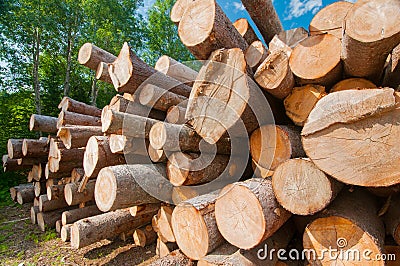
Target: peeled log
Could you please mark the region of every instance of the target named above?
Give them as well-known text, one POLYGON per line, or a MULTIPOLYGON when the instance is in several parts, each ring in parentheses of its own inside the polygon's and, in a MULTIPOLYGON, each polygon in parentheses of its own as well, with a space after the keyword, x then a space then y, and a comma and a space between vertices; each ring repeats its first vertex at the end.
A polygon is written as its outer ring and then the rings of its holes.
POLYGON ((255 178, 242 182, 238 182, 227 186, 220 192, 219 197, 215 204, 215 215, 219 230, 224 238, 230 243, 242 249, 250 249, 258 245, 273 234, 290 218, 291 214, 281 207, 277 201, 273 192, 271 180, 255 178))
POLYGON ((67 225, 63 225, 61 229, 61 238, 63 242, 67 242, 70 241, 71 232, 72 224, 65 224, 67 225))
POLYGON ((125 159, 123 155, 117 154, 112 153, 110 149, 109 142, 109 137, 105 136, 92 136, 89 140, 86 146, 86 150, 84 154, 83 167, 85 171, 85 175, 88 177, 96 176, 102 168, 109 166, 117 165, 125 163, 125 159))
POLYGON ((49 151, 49 147, 48 138, 42 138, 38 139, 25 139, 23 140, 22 149, 22 153, 24 157, 43 157, 43 156, 47 157, 49 151))
POLYGON ((269 0, 243 0, 242 2, 244 6, 250 15, 250 16, 256 25, 264 39, 266 43, 269 43, 274 36, 275 35, 280 33, 283 29, 282 25, 280 21, 277 13, 273 5, 273 1, 269 0))
POLYGON ((176 124, 184 124, 187 122, 185 118, 186 112, 186 108, 183 107, 178 105, 179 106, 171 106, 167 111, 167 113, 165 121, 169 123, 176 124))
POLYGON ((157 62, 156 61, 155 69, 166 75, 171 77, 183 83, 185 83, 189 85, 192 85, 194 81, 195 81, 198 74, 196 71, 166 55, 164 55, 159 58, 157 62))
POLYGON ((158 173, 157 171, 161 171, 161 173, 165 173, 165 166, 159 165, 141 165, 137 164, 135 165, 121 165, 108 167, 104 168, 100 171, 96 181, 95 192, 94 192, 96 204, 100 210, 104 212, 128 207, 136 205, 153 203, 157 203, 160 201, 149 194, 140 186, 143 185, 138 183, 137 178, 149 179, 150 182, 157 182, 150 179, 154 179, 154 175, 158 173))
POLYGON ((274 96, 279 99, 283 99, 290 94, 295 84, 295 80, 291 70, 289 66, 289 59, 287 55, 282 51, 273 51, 261 64, 258 68, 254 76, 254 78, 260 87, 274 96))
POLYGON ((66 201, 68 205, 72 206, 91 201, 94 199, 94 193, 96 180, 92 180, 86 183, 85 189, 81 192, 78 192, 78 185, 75 183, 70 183, 65 185, 64 192, 65 201, 66 201))
POLYGON ((256 34, 246 18, 240 18, 233 23, 233 25, 239 33, 246 41, 248 44, 249 45, 256 41, 258 41, 258 38, 256 34))
POLYGON ((300 129, 292 126, 287 126, 265 125, 253 132, 250 138, 250 152, 253 162, 269 172, 266 176, 271 176, 276 168, 281 164, 291 158, 302 157, 305 155, 301 142, 300 129))
POLYGON ((23 143, 23 139, 9 139, 7 143, 8 157, 11 159, 18 159, 23 157, 22 147, 23 143))
POLYGON ((82 114, 66 111, 62 110, 59 115, 58 117, 57 126, 58 129, 64 126, 69 125, 94 126, 101 126, 101 121, 100 117, 98 117, 82 114))
POLYGON ((49 211, 57 210, 63 208, 68 207, 68 205, 63 197, 56 200, 49 200, 47 196, 48 195, 40 195, 39 200, 39 208, 40 212, 51 212, 49 211))
POLYGON ((341 53, 341 41, 336 37, 329 34, 324 34, 322 35, 317 35, 311 36, 301 42, 294 48, 289 60, 290 67, 297 80, 300 85, 311 84, 317 84, 325 86, 331 86, 341 79, 342 74, 341 53))
POLYGON ((89 68, 96 71, 97 67, 98 66, 100 62, 111 63, 116 60, 116 56, 90 43, 86 43, 80 48, 78 56, 78 62, 83 65, 84 65, 89 68))
POLYGON ((361 78, 351 78, 340 81, 331 88, 330 93, 338 91, 353 89, 364 89, 377 88, 377 86, 373 83, 365 79, 361 78))
POLYGON ((261 63, 266 59, 269 54, 268 50, 267 49, 261 41, 255 41, 249 45, 245 52, 245 58, 248 66, 255 72, 261 63))
POLYGON ((31 118, 30 119, 29 127, 30 131, 38 131, 50 133, 56 133, 58 129, 57 128, 57 121, 58 119, 54 117, 32 114, 31 118))
MULTIPOLYGON (((372 262, 362 255, 357 258, 351 259, 341 256, 327 256, 321 255, 330 247, 344 252, 349 251, 348 255, 356 253, 351 251, 357 250, 361 254, 366 254, 371 258, 379 258, 375 255, 382 256, 385 233, 383 224, 377 215, 378 210, 378 206, 373 196, 362 190, 357 189, 353 192, 343 191, 338 196, 324 212, 316 215, 315 220, 308 224, 303 235, 303 243, 304 249, 311 250, 315 250, 316 257, 307 258, 312 265, 351 265, 355 265, 355 260, 360 265, 366 265, 372 262)), ((372 265, 385 265, 385 261, 374 261, 372 265)))
POLYGON ((284 103, 286 114, 296 125, 300 126, 304 126, 305 122, 306 122, 309 115, 319 100, 328 94, 325 91, 325 87, 311 84, 300 87, 295 87, 289 95, 285 98, 284 103))
POLYGON ((393 89, 383 88, 385 89, 353 90, 342 91, 329 94, 320 100, 311 113, 302 131, 302 140, 304 149, 309 158, 314 162, 319 169, 343 183, 361 186, 378 187, 394 185, 400 183, 400 152, 398 142, 400 135, 400 126, 399 122, 400 110, 396 105, 393 89))
POLYGON ((187 99, 186 97, 179 95, 156 86, 149 84, 147 84, 142 86, 139 97, 139 100, 141 104, 149 107, 158 110, 166 112, 171 106, 180 105, 186 105, 187 99))
POLYGON ((80 102, 68 97, 64 97, 58 106, 58 108, 62 110, 62 111, 66 111, 87 115, 97 117, 101 117, 101 109, 98 108, 94 106, 86 104, 87 103, 80 102))
POLYGON ((343 187, 343 184, 326 175, 314 165, 311 161, 303 159, 292 159, 283 163, 277 167, 272 178, 273 189, 276 197, 281 206, 293 214, 302 215, 311 215, 324 209, 331 203, 343 187))
POLYGON ((121 209, 111 212, 109 212, 95 216, 85 218, 74 223, 71 232, 71 246, 76 249, 86 246, 101 240, 114 237, 131 229, 137 228, 149 223, 152 217, 156 213, 153 211, 148 212, 144 211, 139 215, 135 217, 130 215, 129 209, 121 209))
POLYGON ((400 42, 400 25, 397 19, 400 15, 400 2, 396 0, 361 0, 354 4, 348 13, 345 19, 342 43, 342 57, 345 74, 350 77, 364 77, 374 82, 378 82, 382 74, 386 60, 389 54, 400 42))
POLYGON ((135 230, 133 234, 133 236, 134 242, 136 246, 144 247, 152 244, 156 242, 157 238, 157 233, 154 231, 152 226, 151 225, 147 225, 147 226, 142 227, 135 230))
POLYGON ((207 60, 214 50, 225 48, 239 48, 244 51, 248 46, 246 41, 235 28, 215 0, 198 0, 194 1, 188 1, 186 9, 179 24, 179 36, 182 42, 198 60, 207 60))
POLYGON ((191 88, 177 80, 162 73, 149 66, 144 62, 132 51, 127 43, 124 44, 117 58, 113 63, 109 65, 109 73, 114 85, 115 89, 120 92, 126 92, 134 94, 139 87, 143 84, 150 84, 167 89, 174 93, 187 97, 189 96, 191 88))
POLYGON ((171 221, 177 244, 183 253, 190 258, 197 261, 222 244, 224 240, 217 227, 214 210, 215 202, 218 196, 217 191, 212 193, 203 195, 183 202, 176 206, 173 212, 171 221))
POLYGON ((104 62, 100 62, 96 70, 96 74, 95 76, 97 80, 100 80, 107 83, 112 84, 112 82, 108 69, 108 64, 104 62))
POLYGON ((96 205, 92 205, 90 206, 64 211, 61 216, 61 220, 63 225, 70 224, 82 219, 85 218, 101 214, 103 213, 98 209, 96 205))
POLYGON ((393 237, 393 238, 396 242, 398 245, 400 242, 400 211, 398 207, 400 202, 400 195, 395 195, 397 196, 392 197, 389 208, 388 209, 384 217, 384 221, 386 226, 386 233, 387 233, 393 237))
POLYGON ((87 142, 91 136, 95 136, 102 135, 102 130, 100 126, 68 126, 66 127, 62 127, 58 130, 57 135, 63 143, 66 148, 68 149, 85 147, 87 143, 87 142))
POLYGON ((338 1, 326 6, 319 11, 313 18, 310 23, 309 28, 310 35, 314 35, 327 33, 331 34, 340 39, 342 39, 343 31, 343 27, 345 18, 349 11, 353 7, 353 3, 345 1, 338 1))

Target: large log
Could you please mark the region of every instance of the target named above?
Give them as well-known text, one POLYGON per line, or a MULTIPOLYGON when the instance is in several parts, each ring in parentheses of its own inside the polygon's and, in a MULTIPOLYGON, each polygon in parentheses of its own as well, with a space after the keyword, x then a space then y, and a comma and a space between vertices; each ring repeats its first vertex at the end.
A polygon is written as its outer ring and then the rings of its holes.
POLYGON ((38 139, 25 139, 23 140, 22 149, 22 153, 24 157, 47 157, 49 151, 49 147, 48 138, 42 138, 38 139))
POLYGON ((176 241, 180 249, 185 255, 194 260, 198 260, 222 244, 224 240, 217 227, 214 210, 215 202, 218 196, 217 191, 212 193, 203 195, 183 202, 176 206, 173 212, 171 221, 176 241))
POLYGON ((70 224, 82 219, 85 218, 101 214, 103 213, 98 209, 96 205, 92 205, 86 207, 69 210, 63 212, 61 216, 61 220, 63 225, 70 224))
POLYGON ((68 205, 72 206, 91 201, 94 199, 94 193, 96 180, 92 180, 87 182, 85 188, 82 192, 78 192, 78 184, 76 183, 70 183, 65 185, 64 192, 65 201, 66 201, 68 205))
POLYGON ((345 1, 340 1, 330 4, 323 8, 314 16, 309 25, 309 29, 310 35, 314 35, 327 33, 331 34, 340 39, 342 39, 343 31, 343 27, 345 18, 350 9, 353 7, 353 3, 345 1))
POLYGON ((273 5, 273 0, 243 0, 242 2, 249 14, 252 19, 256 25, 264 39, 266 43, 269 43, 275 35, 280 33, 283 29, 282 25, 277 14, 273 5))
POLYGON ((219 230, 224 238, 230 243, 242 249, 250 249, 258 245, 272 235, 290 218, 291 214, 280 206, 275 197, 272 187, 272 182, 268 179, 264 179, 254 178, 249 180, 228 185, 221 191, 218 199, 215 204, 215 215, 219 230))
POLYGON ((82 114, 62 110, 59 115, 58 117, 57 126, 58 129, 62 127, 62 126, 71 125, 92 126, 101 126, 101 121, 100 117, 98 117, 82 114))
POLYGON ((128 207, 136 205, 155 203, 160 201, 152 196, 141 187, 144 185, 139 182, 143 180, 148 180, 149 184, 157 182, 150 179, 154 179, 154 175, 159 173, 165 175, 165 165, 141 165, 137 164, 135 165, 124 165, 112 166, 104 168, 99 172, 96 182, 94 195, 95 197, 96 204, 100 210, 104 212, 128 207))
POLYGON ((73 224, 71 232, 71 246, 74 248, 81 248, 101 240, 114 237, 123 232, 140 227, 150 222, 152 217, 155 213, 153 210, 149 211, 145 210, 136 216, 135 217, 131 216, 129 209, 122 209, 82 219, 73 224))
POLYGON ((56 133, 58 129, 57 128, 57 118, 48 116, 33 114, 32 115, 30 119, 29 127, 30 131, 39 131, 49 133, 56 133))
POLYGON ((23 139, 9 139, 7 143, 8 157, 11 159, 18 159, 23 157, 22 147, 23 143, 23 139))
POLYGON ((58 108, 64 111, 66 111, 87 115, 97 117, 101 117, 101 109, 98 108, 94 106, 86 104, 87 103, 80 102, 68 97, 64 97, 60 103, 59 102, 58 108))
POLYGON ((287 126, 265 125, 253 132, 250 138, 250 152, 253 162, 269 172, 265 174, 270 177, 276 168, 285 161, 291 158, 303 157, 305 154, 301 142, 300 129, 292 126, 287 126))
POLYGON ((396 19, 400 14, 400 2, 396 0, 380 0, 376 1, 368 0, 362 0, 355 3, 346 16, 343 27, 342 52, 342 58, 344 65, 345 74, 350 77, 363 77, 368 79, 375 83, 378 82, 382 74, 386 60, 389 54, 400 42, 400 25, 396 19), (360 21, 365 22, 360 24, 360 21))
POLYGON ((400 63, 399 65, 400 59, 400 44, 393 49, 393 50, 391 54, 391 58, 388 65, 386 67, 383 80, 382 85, 385 86, 393 88, 398 91, 400 91, 400 63))
POLYGON ((208 59, 212 52, 218 49, 227 48, 239 48, 244 51, 248 46, 246 41, 235 28, 215 0, 197 0, 186 2, 186 11, 183 15, 179 25, 179 36, 182 42, 191 52, 197 59, 202 60, 208 59))
POLYGON ((336 84, 331 88, 330 93, 338 91, 353 89, 362 89, 377 88, 377 86, 373 83, 368 80, 361 78, 348 78, 350 79, 345 79, 341 81, 336 84))
POLYGON ((116 60, 116 56, 90 43, 86 43, 80 48, 78 56, 78 62, 83 65, 93 70, 96 70, 100 62, 111 63, 116 60))
POLYGON ((56 222, 60 219, 61 213, 64 211, 61 209, 57 209, 52 211, 46 212, 41 212, 37 213, 37 223, 41 231, 46 231, 46 229, 51 228, 55 228, 56 224, 56 222))
POLYGON ((157 227, 156 225, 157 233, 158 237, 164 242, 176 242, 174 233, 173 232, 171 221, 173 211, 173 207, 168 206, 164 205, 166 206, 161 206, 161 207, 156 217, 157 221, 156 220, 157 227))
POLYGON ((311 161, 303 159, 290 159, 277 167, 272 178, 272 184, 275 196, 283 208, 294 214, 301 215, 311 215, 324 209, 332 202, 343 187, 343 184, 328 176, 316 167, 311 161))
POLYGON ((152 226, 150 225, 146 225, 148 226, 144 226, 135 230, 133 234, 133 237, 135 245, 139 247, 143 247, 148 246, 156 242, 157 238, 157 233, 154 231, 152 226))
POLYGON ((33 201, 35 197, 34 187, 32 186, 19 186, 17 190, 16 197, 16 201, 20 204, 29 203, 33 202, 33 201))
POLYGON ((300 85, 311 84, 317 84, 325 86, 330 86, 336 83, 342 77, 341 50, 341 41, 336 37, 329 34, 325 34, 321 35, 317 35, 311 36, 301 42, 294 48, 289 61, 290 68, 297 79, 297 81, 300 85))
POLYGON ((111 134, 109 140, 110 149, 112 153, 123 154, 135 154, 139 155, 146 156, 148 155, 147 151, 147 147, 149 146, 148 140, 143 138, 131 138, 124 135, 111 134))
MULTIPOLYGON (((198 74, 196 71, 189 67, 181 63, 166 55, 162 55, 157 61, 155 65, 155 69, 166 75, 171 77, 183 83, 185 83, 189 85, 192 85, 194 81, 195 81, 198 74)), ((172 15, 172 10, 171 13, 172 15)))
POLYGON ((186 112, 186 108, 183 107, 178 105, 179 106, 172 106, 167 110, 167 114, 165 120, 166 122, 174 124, 184 124, 187 122, 185 118, 186 112))
POLYGON ((69 149, 85 147, 87 143, 87 142, 91 136, 97 136, 102 135, 102 128, 99 126, 68 126, 66 127, 62 127, 58 129, 57 135, 63 143, 66 148, 69 149))
POLYGON ((398 245, 400 242, 400 212, 398 207, 400 202, 400 196, 396 195, 391 198, 391 201, 388 209, 384 217, 384 220, 386 228, 386 233, 392 236, 393 238, 396 242, 398 245))
POLYGON ((399 117, 400 113, 400 108, 397 107, 393 89, 383 88, 385 89, 353 90, 347 90, 329 94, 320 100, 310 114, 302 132, 302 140, 304 149, 309 158, 314 162, 319 169, 343 183, 364 186, 377 187, 394 185, 400 183, 400 150, 397 144, 400 133, 399 117), (379 153, 379 160, 375 155, 379 153))
POLYGON ((39 200, 39 208, 40 212, 49 212, 55 210, 61 209, 67 207, 68 207, 68 205, 63 197, 56 200, 49 200, 47 197, 47 195, 40 195, 39 200))
MULTIPOLYGON (((361 189, 357 189, 353 192, 343 191, 338 196, 326 210, 315 217, 312 217, 312 222, 308 224, 304 232, 303 239, 303 245, 305 249, 310 251, 308 259, 311 265, 330 265, 334 263, 337 265, 353 265, 356 263, 360 265, 365 265, 370 264, 372 258, 378 258, 377 256, 382 256, 385 232, 383 224, 377 215, 378 209, 377 201, 371 195, 361 189), (347 256, 328 256, 322 252, 329 247, 335 249, 339 252, 352 252, 352 249, 359 253, 357 257, 354 253, 347 253, 347 256), (312 256, 313 252, 316 256, 312 256)), ((385 261, 374 261, 373 265, 385 265, 385 261)))
POLYGON ((189 96, 191 88, 177 80, 162 73, 149 66, 144 62, 132 51, 127 43, 124 44, 117 58, 113 63, 109 65, 109 73, 116 90, 120 92, 126 92, 134 94, 139 87, 143 84, 152 84, 169 90, 174 93, 187 97, 189 96))
POLYGON ((233 24, 233 25, 239 33, 246 41, 249 44, 247 45, 251 45, 253 42, 258 41, 258 38, 256 34, 251 26, 249 22, 246 18, 238 18, 233 24))
POLYGON ((112 84, 112 82, 108 69, 108 64, 104 62, 100 62, 97 67, 96 71, 96 75, 95 76, 97 80, 100 80, 107 83, 112 84))
POLYGON ((267 49, 261 41, 255 41, 249 45, 245 52, 245 58, 248 66, 255 72, 262 62, 266 59, 269 54, 269 53, 267 49))
POLYGON ((3 168, 3 170, 4 172, 17 171, 32 168, 33 165, 31 164, 18 164, 18 159, 10 159, 7 154, 2 156, 3 168))
POLYGON ((87 143, 83 161, 83 166, 85 173, 86 177, 93 177, 97 175, 101 169, 107 166, 111 166, 115 165, 124 164, 125 160, 124 156, 119 154, 115 154, 111 152, 109 144, 109 136, 92 136, 87 143))
POLYGON ((182 96, 166 90, 154 85, 148 84, 143 85, 139 95, 139 100, 141 104, 149 107, 158 110, 165 112, 172 106, 179 105, 184 106, 187 101, 187 97, 182 96))

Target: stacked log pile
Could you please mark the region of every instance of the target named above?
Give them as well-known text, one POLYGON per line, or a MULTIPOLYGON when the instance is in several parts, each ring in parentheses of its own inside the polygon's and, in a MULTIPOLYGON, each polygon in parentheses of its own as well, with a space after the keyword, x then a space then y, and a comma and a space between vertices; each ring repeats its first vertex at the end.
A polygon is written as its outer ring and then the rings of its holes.
MULTIPOLYGON (((167 56, 161 57, 154 68, 142 61, 126 42, 117 57, 89 42, 81 47, 78 61, 95 72, 98 79, 112 84, 119 93, 101 110, 67 98, 60 103, 61 112, 58 119, 33 114, 30 129, 56 134, 37 140, 9 140, 9 154, 3 158, 4 169, 8 171, 32 168, 27 181, 35 181, 34 185, 21 185, 10 190, 12 197, 20 202, 34 202, 32 220, 55 226, 58 219, 62 238, 76 248, 118 236, 132 239, 138 247, 156 243, 156 250, 160 258, 154 265, 209 265, 280 265, 276 256, 261 258, 259 250, 266 246, 270 248, 314 252, 315 256, 299 257, 313 265, 335 263, 353 266, 354 260, 323 255, 326 249, 370 251, 369 258, 376 258, 398 248, 400 221, 398 208, 400 176, 400 106, 399 81, 396 77, 400 36, 400 2, 396 0, 360 0, 355 3, 336 2, 319 11, 310 24, 309 31, 301 28, 284 31, 270 0, 242 1, 268 46, 258 39, 245 18, 231 23, 215 0, 177 0, 171 12, 171 18, 178 27, 181 40, 197 59, 205 60, 198 72, 167 56)), ((359 264, 368 265, 367 258, 361 256, 359 264)), ((383 265, 385 261, 373 261, 376 265, 383 265)))

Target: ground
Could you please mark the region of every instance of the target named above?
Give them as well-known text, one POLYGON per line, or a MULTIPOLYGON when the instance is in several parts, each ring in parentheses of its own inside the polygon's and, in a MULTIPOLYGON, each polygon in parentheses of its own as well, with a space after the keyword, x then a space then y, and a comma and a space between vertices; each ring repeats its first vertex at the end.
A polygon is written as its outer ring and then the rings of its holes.
POLYGON ((54 230, 50 230, 42 233, 36 225, 31 224, 30 217, 30 204, 18 205, 14 205, 0 208, 0 265, 47 265, 134 265, 147 265, 156 259, 155 252, 155 245, 144 248, 134 246, 132 240, 124 241, 117 239, 112 241, 104 240, 79 250, 72 249, 69 243, 63 243, 54 230))

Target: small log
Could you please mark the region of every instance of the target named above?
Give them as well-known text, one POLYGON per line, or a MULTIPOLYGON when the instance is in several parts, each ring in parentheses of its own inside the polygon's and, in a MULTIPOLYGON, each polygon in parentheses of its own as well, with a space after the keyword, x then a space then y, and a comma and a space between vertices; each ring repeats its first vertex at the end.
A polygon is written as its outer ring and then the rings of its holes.
POLYGON ((101 214, 103 213, 98 209, 96 205, 92 205, 90 206, 64 211, 61 216, 61 220, 63 225, 72 224, 77 221, 82 219, 85 218, 101 214))
POLYGON ((149 144, 148 147, 148 155, 151 161, 155 163, 158 163, 167 162, 167 157, 164 151, 165 150, 159 149, 154 149, 152 145, 149 144))
MULTIPOLYGON (((377 88, 377 86, 373 83, 365 79, 361 78, 348 78, 350 79, 345 79, 341 81, 336 84, 331 88, 330 93, 338 91, 353 89, 368 89, 377 88)), ((339 3, 341 2, 336 2, 339 3)))
POLYGON ((157 238, 157 233, 154 231, 152 226, 150 225, 146 225, 148 226, 144 226, 135 230, 133 234, 133 237, 135 245, 138 246, 143 247, 148 246, 156 242, 157 238))
POLYGON ((110 166, 124 164, 125 160, 124 156, 119 154, 115 154, 111 152, 109 142, 109 137, 105 136, 99 137, 101 136, 92 136, 89 140, 86 146, 86 150, 84 154, 83 165, 84 170, 86 176, 91 177, 97 176, 100 170, 105 167, 110 166))
POLYGON ((389 207, 384 217, 384 220, 386 228, 386 233, 392 236, 393 238, 396 242, 398 245, 400 242, 400 212, 398 208, 400 201, 400 195, 395 195, 397 196, 392 197, 391 200, 389 207))
POLYGON ((207 60, 211 54, 213 52, 218 49, 227 48, 238 48, 245 50, 248 46, 246 41, 235 28, 221 8, 215 0, 203 0, 199 1, 188 1, 186 9, 179 24, 179 36, 182 42, 198 60, 207 60))
POLYGON ((91 136, 97 136, 102 135, 102 128, 99 126, 68 126, 66 127, 62 127, 58 130, 57 135, 63 143, 66 148, 69 149, 85 147, 87 143, 87 142, 91 136))
POLYGON ((48 199, 51 200, 56 200, 64 197, 64 187, 67 185, 62 184, 60 185, 55 185, 47 186, 47 194, 46 194, 48 199))
POLYGON ((104 168, 100 171, 96 181, 95 189, 95 193, 94 193, 96 204, 100 210, 104 212, 128 207, 136 205, 155 203, 160 201, 147 193, 142 187, 143 185, 138 183, 137 178, 142 178, 139 180, 152 179, 156 174, 161 175, 156 171, 161 171, 162 174, 165 174, 165 166, 157 165, 140 165, 124 165, 112 166, 104 168))
POLYGON ((340 39, 342 39, 343 31, 343 27, 345 18, 349 11, 353 7, 353 3, 344 1, 338 1, 326 6, 319 11, 313 18, 310 23, 309 28, 310 35, 324 34, 327 33, 331 34, 340 39))
POLYGON ((68 207, 68 205, 63 197, 56 200, 49 200, 47 197, 47 195, 40 195, 39 200, 39 208, 40 212, 49 212, 55 210, 61 209, 67 207, 68 207))
POLYGON ((166 112, 171 106, 180 105, 185 105, 187 98, 183 96, 176 94, 172 92, 150 84, 144 84, 140 92, 139 99, 141 104, 158 110, 166 112))
POLYGON ((68 97, 64 97, 58 106, 58 108, 62 110, 63 111, 68 111, 70 112, 82 114, 95 117, 101 117, 101 109, 98 108, 94 106, 86 104, 87 103, 80 102, 68 97))
POLYGON ((111 63, 115 61, 116 60, 116 56, 90 43, 85 43, 80 49, 78 55, 78 62, 83 65, 93 70, 96 70, 100 62, 111 63))
POLYGON ((270 52, 275 51, 283 51, 288 57, 289 58, 290 57, 293 50, 299 43, 308 37, 308 31, 301 27, 297 28, 296 28, 280 32, 279 34, 274 36, 272 40, 269 42, 268 47, 270 52))
POLYGON ((56 133, 58 129, 57 128, 57 123, 58 119, 54 117, 46 116, 42 115, 32 114, 32 115, 30 119, 29 127, 30 131, 39 131, 49 133, 56 133))
POLYGON ((101 240, 118 236, 120 233, 125 232, 131 229, 139 227, 149 223, 153 215, 155 214, 154 211, 144 212, 139 215, 134 217, 130 215, 129 209, 122 209, 82 219, 74 223, 71 230, 71 246, 76 249, 86 246, 101 240))
POLYGON ((176 241, 182 252, 188 257, 194 260, 198 260, 222 244, 224 240, 217 227, 214 211, 214 206, 217 199, 218 192, 202 195, 192 199, 183 202, 176 206, 173 212, 171 222, 176 241))
POLYGON ((166 206, 161 206, 157 216, 157 233, 159 238, 164 242, 176 242, 172 227, 171 220, 172 215, 174 207, 167 206, 165 205, 166 206))
POLYGON ((61 220, 57 220, 55 224, 55 230, 59 237, 60 235, 61 237, 61 229, 62 227, 61 220))
POLYGON ((248 44, 249 45, 251 45, 253 42, 258 41, 258 38, 256 34, 246 18, 238 18, 233 24, 233 25, 239 33, 245 40, 248 44))
POLYGON ((345 74, 350 77, 363 77, 375 83, 379 81, 383 72, 385 63, 389 54, 400 42, 400 25, 396 19, 400 14, 400 2, 395 0, 380 0, 376 1, 364 0, 354 4, 347 14, 343 24, 342 53, 342 57, 345 74), (360 25, 359 21, 365 21, 360 25))
POLYGON ((386 67, 382 84, 384 86, 393 88, 398 91, 400 91, 400 63, 399 65, 400 59, 400 44, 393 49, 393 50, 391 54, 391 58, 388 65, 386 67))
POLYGON ((272 235, 290 218, 291 214, 281 207, 277 201, 273 192, 272 183, 269 179, 263 179, 255 178, 249 180, 228 185, 220 192, 219 197, 215 204, 215 216, 219 230, 225 239, 230 243, 242 249, 250 249, 258 245, 272 235))
POLYGON ((46 179, 45 174, 45 164, 36 164, 38 165, 33 165, 31 172, 31 176, 33 180, 38 181, 44 181, 46 179))
POLYGON ((150 266, 174 266, 178 265, 183 266, 191 266, 195 265, 195 263, 184 255, 180 250, 174 250, 167 255, 151 263, 150 266))
POLYGON ((46 187, 46 183, 44 182, 35 182, 33 183, 34 187, 34 196, 36 197, 40 197, 38 196, 43 195, 47 193, 46 187))
POLYGON ((68 171, 68 169, 63 169, 63 171, 60 171, 60 169, 56 172, 51 172, 49 168, 49 164, 46 164, 45 171, 45 176, 47 180, 57 179, 70 177, 71 175, 71 171, 68 171))
POLYGON ((49 147, 48 138, 42 138, 38 139, 25 139, 23 140, 22 149, 22 153, 24 157, 47 157, 49 151, 49 147))
POLYGON ((152 204, 147 204, 137 205, 129 208, 130 214, 133 216, 141 215, 139 214, 144 211, 148 211, 152 210, 156 213, 159 211, 160 207, 160 203, 150 203, 152 204))
POLYGON ((47 158, 43 157, 22 157, 24 158, 15 159, 17 160, 17 164, 21 166, 28 166, 33 167, 33 165, 38 164, 45 163, 47 162, 47 158))
POLYGON ((9 189, 10 193, 11 199, 16 202, 17 200, 17 192, 20 190, 34 190, 34 186, 30 183, 26 183, 28 184, 21 184, 17 186, 12 187, 9 189))
POLYGON ((64 195, 66 203, 71 206, 76 205, 80 205, 78 204, 83 203, 91 201, 94 199, 94 192, 96 180, 92 180, 87 183, 83 192, 78 192, 78 185, 75 183, 70 183, 65 185, 64 191, 64 195))
POLYGON ((69 242, 71 237, 71 229, 73 225, 71 224, 65 224, 67 225, 63 225, 61 229, 61 238, 63 242, 69 242))
POLYGON ((178 105, 176 106, 172 106, 167 110, 167 114, 165 120, 166 122, 174 124, 184 124, 187 122, 185 118, 186 110, 187 109, 183 107, 178 105))
POLYGON ((317 84, 325 86, 330 86, 338 82, 342 75, 342 67, 340 55, 341 49, 341 43, 339 39, 332 35, 328 34, 324 34, 322 35, 317 35, 311 36, 303 40, 294 48, 289 60, 290 68, 297 79, 297 83, 301 85, 310 84, 317 84))
POLYGON ((33 165, 29 165, 29 164, 22 165, 18 164, 18 159, 10 159, 7 154, 2 156, 3 167, 3 171, 5 172, 9 172, 22 170, 32 168, 33 165))
POLYGON ((101 121, 100 117, 98 117, 82 114, 66 111, 62 110, 59 115, 58 117, 57 126, 58 129, 64 126, 69 125, 94 126, 101 126, 101 121))
POLYGON ((257 40, 250 44, 248 48, 246 49, 245 54, 245 58, 248 66, 255 72, 262 62, 268 57, 269 53, 267 49, 262 42, 257 40))
POLYGON ((295 80, 291 70, 289 66, 289 59, 286 54, 282 51, 273 51, 261 64, 258 68, 254 76, 254 78, 260 87, 274 96, 279 99, 283 99, 289 95, 293 88, 295 84, 295 80))
POLYGON ((176 243, 166 243, 160 240, 162 239, 158 238, 157 240, 156 249, 156 255, 158 255, 158 257, 162 258, 169 255, 172 251, 178 249, 178 247, 176 243))
POLYGON ((152 84, 169 90, 174 93, 187 97, 189 96, 191 89, 190 87, 173 78, 166 75, 156 70, 145 63, 132 51, 127 43, 124 44, 117 58, 113 63, 109 65, 109 73, 116 91, 134 94, 139 87, 143 84, 152 84))
POLYGON ((326 175, 314 165, 311 161, 303 159, 290 159, 277 167, 272 178, 272 184, 275 195, 278 201, 285 209, 294 214, 301 215, 311 215, 324 209, 332 202, 343 187, 343 184, 326 175))
POLYGON ((32 225, 33 224, 37 224, 37 215, 39 212, 39 207, 37 206, 32 206, 30 210, 30 216, 32 225))
POLYGON ((81 181, 84 177, 84 169, 82 168, 74 168, 71 172, 71 182, 76 182, 74 183, 81 181))
POLYGON ((7 143, 8 157, 11 159, 18 159, 23 157, 22 149, 23 139, 9 139, 7 143))
POLYGON ((39 227, 40 230, 44 232, 48 228, 55 228, 56 224, 56 223, 60 218, 61 214, 63 210, 61 209, 57 209, 52 211, 46 212, 41 212, 37 213, 37 223, 39 227))
POLYGON ((306 122, 309 115, 319 100, 328 94, 325 91, 325 87, 311 84, 300 87, 295 87, 290 94, 284 101, 284 104, 287 116, 293 121, 295 125, 304 126, 305 122, 306 122))
POLYGON ((112 153, 123 154, 135 154, 139 155, 146 156, 148 155, 146 146, 147 147, 149 146, 149 142, 147 139, 139 138, 131 138, 124 135, 121 135, 111 134, 109 140, 110 149, 112 153))
POLYGON ((16 201, 20 204, 28 203, 32 203, 35 197, 35 192, 33 186, 19 186, 16 195, 16 201))
POLYGON ((107 83, 112 84, 112 81, 109 72, 108 68, 108 64, 104 62, 100 62, 96 70, 96 74, 95 76, 97 80, 100 80, 107 83))
POLYGON ((59 144, 56 142, 51 142, 50 145, 49 159, 48 160, 49 170, 52 172, 71 172, 73 168, 82 167, 82 159, 85 152, 85 148, 73 148, 75 149, 58 148, 59 144))
MULTIPOLYGON (((198 74, 196 71, 189 67, 181 63, 166 55, 162 55, 157 61, 155 65, 155 69, 166 75, 171 77, 177 80, 190 86, 194 83, 198 74)), ((172 10, 171 13, 172 15, 172 10)))

